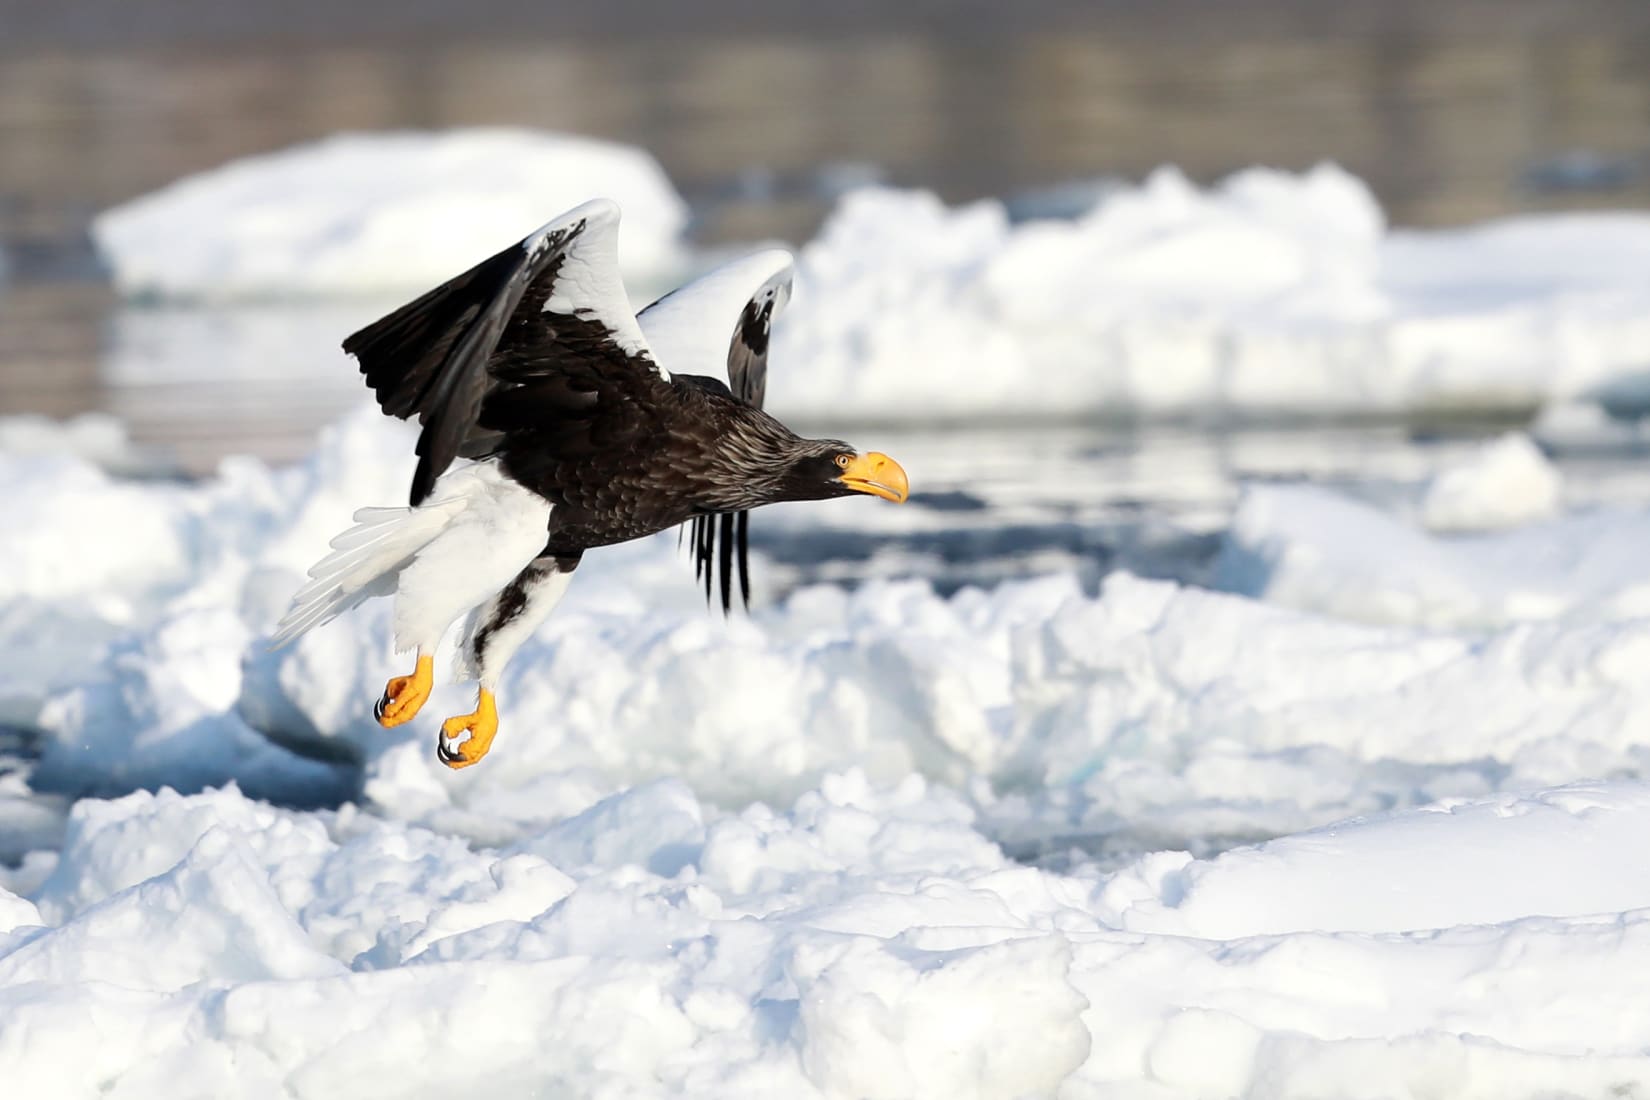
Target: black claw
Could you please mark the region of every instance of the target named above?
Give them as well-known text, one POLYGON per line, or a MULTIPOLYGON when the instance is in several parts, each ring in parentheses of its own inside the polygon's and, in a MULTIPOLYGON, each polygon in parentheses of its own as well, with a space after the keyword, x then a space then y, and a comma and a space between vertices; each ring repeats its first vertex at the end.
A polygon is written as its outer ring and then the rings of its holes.
POLYGON ((438 759, 445 764, 451 764, 461 759, 457 754, 449 751, 445 744, 444 738, 438 735, 437 748, 438 759))
POLYGON ((385 710, 391 701, 387 693, 374 704, 374 711, 375 719, 381 721, 384 715, 385 710))

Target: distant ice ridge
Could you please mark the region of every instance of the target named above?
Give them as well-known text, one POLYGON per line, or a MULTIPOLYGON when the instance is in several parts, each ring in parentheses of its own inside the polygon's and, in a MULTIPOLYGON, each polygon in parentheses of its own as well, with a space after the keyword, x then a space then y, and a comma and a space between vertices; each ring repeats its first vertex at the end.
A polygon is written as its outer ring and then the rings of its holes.
MULTIPOLYGON (((929 192, 866 188, 843 199, 816 239, 802 248, 796 298, 776 329, 769 404, 792 420, 928 421, 937 418, 1393 415, 1437 410, 1529 410, 1550 402, 1592 402, 1630 413, 1645 406, 1650 333, 1650 214, 1534 216, 1450 231, 1392 231, 1364 183, 1329 165, 1302 174, 1252 168, 1204 190, 1170 167, 1106 195, 1082 218, 1014 223, 995 200, 951 209, 929 192)), ((348 379, 353 372, 336 345, 351 328, 457 273, 592 194, 611 194, 625 207, 620 256, 638 307, 694 265, 681 240, 688 210, 654 160, 645 151, 562 135, 484 129, 443 134, 355 134, 232 163, 104 213, 94 234, 123 291, 137 296, 237 304, 234 309, 124 310, 113 330, 110 372, 122 378, 201 374, 348 379)))
POLYGON ((1301 175, 1253 168, 1202 191, 1171 167, 1105 198, 1081 219, 1012 224, 997 201, 950 209, 928 192, 869 189, 847 197, 803 254, 797 299, 778 330, 770 394, 783 413, 926 418, 940 416, 1405 413, 1441 409, 1527 409, 1556 398, 1599 397, 1640 389, 1650 352, 1650 215, 1622 214, 1527 217, 1451 231, 1391 231, 1367 186, 1339 168, 1323 166, 1301 175))
POLYGON ((107 470, 124 471, 142 468, 144 464, 142 452, 130 439, 125 425, 117 418, 106 413, 84 413, 63 421, 37 415, 17 415, 0 418, 0 456, 16 456, 75 455, 86 459, 107 470))
POLYGON ((652 156, 637 148, 571 135, 498 128, 429 133, 406 132, 342 134, 314 143, 247 158, 189 177, 101 214, 93 224, 93 237, 120 290, 130 295, 197 300, 358 296, 422 292, 522 238, 552 217, 594 196, 612 196, 625 208, 620 260, 629 278, 646 283, 668 278, 682 262, 679 239, 687 220, 687 207, 652 156))
POLYGON ((182 1081, 210 1096, 598 1095, 1000 1100, 1029 1096, 1199 1098, 1212 1096, 1481 1097, 1630 1094, 1650 1082, 1642 975, 1650 964, 1650 874, 1642 857, 1650 795, 1640 783, 1589 783, 1383 814, 1197 861, 1183 852, 1155 852, 1108 873, 1087 865, 1064 874, 1011 863, 954 796, 914 778, 887 788, 854 771, 827 776, 787 805, 722 812, 671 779, 637 786, 503 848, 473 848, 454 838, 352 811, 299 814, 252 802, 233 788, 183 797, 167 792, 77 804, 62 853, 0 887, 0 1074, 20 1096, 164 1095, 182 1081))

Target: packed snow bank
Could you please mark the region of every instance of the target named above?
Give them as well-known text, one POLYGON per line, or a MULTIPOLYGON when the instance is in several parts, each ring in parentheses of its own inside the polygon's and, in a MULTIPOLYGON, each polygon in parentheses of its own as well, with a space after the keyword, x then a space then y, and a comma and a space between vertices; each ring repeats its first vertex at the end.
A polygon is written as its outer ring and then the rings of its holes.
MULTIPOLYGON (((1396 514, 1321 487, 1301 485, 1255 485, 1246 490, 1227 533, 1213 575, 1217 587, 1293 607, 1371 621, 1470 627, 1559 618, 1618 620, 1650 615, 1650 513, 1610 507, 1571 513, 1509 531, 1455 536, 1431 534, 1396 514)), ((1464 492, 1450 499, 1453 514, 1483 517, 1503 498, 1464 492)), ((1462 490, 1483 471, 1469 471, 1465 479, 1448 472, 1431 487, 1423 508, 1434 516, 1439 484, 1462 490)), ((1542 472, 1534 474, 1535 494, 1544 495, 1542 472)))
MULTIPOLYGON (((381 600, 274 653, 265 640, 302 574, 356 507, 404 497, 410 430, 367 409, 330 431, 313 457, 290 470, 237 459, 199 485, 122 483, 75 454, 0 456, 20 535, 0 543, 0 637, 9 726, 38 740, 38 759, 0 777, 0 832, 56 847, 0 869, 0 1079, 23 1096, 156 1095, 186 1082, 202 1095, 565 1095, 1123 1097, 1607 1094, 1650 1088, 1641 977, 1650 962, 1650 789, 1638 782, 1571 783, 1577 776, 1644 774, 1650 622, 1603 595, 1550 622, 1464 630, 1350 623, 1229 594, 1115 574, 1091 597, 1065 576, 940 597, 922 582, 804 589, 731 622, 710 615, 668 536, 589 555, 564 604, 520 653, 500 687, 503 728, 487 762, 457 774, 434 761, 435 724, 471 701, 445 686, 415 723, 386 732, 370 716, 393 660, 381 600), (165 785, 195 790, 79 798, 63 823, 39 791, 99 796, 165 785)), ((1344 532, 1344 498, 1277 488, 1276 513, 1344 532)), ((1549 523, 1548 553, 1634 541, 1624 532, 1571 538, 1549 523)))
POLYGON ((116 417, 103 413, 85 413, 66 420, 60 420, 34 415, 17 415, 0 418, 0 456, 34 456, 70 455, 87 459, 105 470, 124 472, 139 470, 151 465, 153 460, 131 441, 125 425, 116 417))
POLYGON ((1433 531, 1468 531, 1507 528, 1554 515, 1561 505, 1563 484, 1560 473, 1526 434, 1510 433, 1481 447, 1476 454, 1437 472, 1426 486, 1421 505, 1421 520, 1433 531))
MULTIPOLYGON (((801 255, 796 298, 776 327, 769 403, 788 418, 930 421, 950 417, 1401 414, 1435 410, 1528 409, 1561 399, 1643 407, 1650 342, 1650 216, 1634 214, 1526 218, 1448 232, 1392 232, 1364 183, 1332 166, 1297 175, 1254 168, 1202 191, 1171 168, 1111 193, 1079 219, 1012 224, 999 202, 950 209, 930 193, 871 188, 849 194, 801 255)), ((466 131, 443 135, 352 135, 227 166, 104 214, 95 233, 121 287, 131 294, 188 299, 327 298, 316 312, 165 313, 121 321, 112 340, 117 371, 138 378, 210 366, 215 376, 250 363, 252 376, 286 368, 354 374, 335 346, 351 328, 453 274, 594 193, 613 195, 625 208, 620 253, 638 305, 682 274, 683 203, 645 152, 562 136, 503 131, 466 131)))
POLYGON ((1081 219, 1013 225, 995 201, 949 209, 930 193, 872 189, 849 195, 803 254, 797 301, 776 334, 771 400, 785 413, 845 412, 873 417, 932 416, 1220 413, 1255 414, 1400 413, 1443 408, 1532 408, 1552 398, 1595 393, 1642 378, 1650 359, 1650 216, 1633 214, 1528 218, 1445 232, 1391 232, 1365 184, 1337 168, 1322 167, 1302 175, 1249 169, 1204 192, 1170 168, 1137 187, 1113 192, 1081 219))
MULTIPOLYGON (((265 639, 304 574, 357 507, 404 499, 412 431, 365 408, 332 430, 309 462, 279 471, 243 458, 198 485, 119 482, 73 456, 0 458, 19 534, 0 545, 0 695, 5 721, 40 734, 36 785, 77 796, 168 784, 190 790, 234 780, 257 795, 310 805, 363 796, 384 814, 503 844, 628 785, 671 775, 718 805, 788 801, 832 771, 858 767, 880 784, 914 773, 972 792, 996 835, 1028 853, 1066 842, 1117 849, 1210 843, 1308 828, 1347 814, 1641 767, 1633 717, 1649 700, 1635 671, 1647 634, 1643 516, 1605 511, 1502 534, 1446 541, 1322 489, 1258 487, 1240 509, 1219 575, 1269 603, 1116 574, 1091 598, 1068 575, 939 597, 921 581, 800 590, 781 602, 763 598, 770 571, 757 562, 756 614, 727 621, 708 614, 671 535, 589 555, 564 604, 522 652, 502 683, 501 766, 451 775, 431 752, 437 720, 470 706, 461 689, 443 686, 419 722, 385 732, 370 713, 387 677, 407 670, 389 651, 386 602, 375 602, 275 653, 265 639), (1290 602, 1399 621, 1463 624, 1463 631, 1339 623, 1275 605, 1290 602), (1494 628, 1510 619, 1546 617, 1552 625, 1494 628)), ((810 523, 865 514, 873 502, 841 501, 813 507, 810 523)), ((886 508, 877 523, 908 522, 886 508)))
POLYGON ((191 299, 350 296, 422 291, 455 275, 594 195, 613 197, 625 208, 620 261, 630 278, 653 283, 675 271, 682 259, 678 242, 687 220, 687 208, 655 160, 643 150, 577 136, 508 129, 480 129, 433 133, 341 134, 316 143, 243 159, 183 180, 99 215, 93 226, 93 237, 119 288, 127 294, 191 299))
MULTIPOLYGON (((11 720, 42 733, 36 785, 73 796, 165 784, 193 789, 234 780, 259 795, 308 805, 361 796, 380 812, 492 843, 509 843, 626 786, 670 776, 717 805, 789 801, 829 772, 857 767, 879 784, 915 773, 971 793, 998 837, 1028 853, 1070 842, 1124 851, 1160 843, 1212 844, 1310 827, 1346 814, 1640 767, 1633 716, 1647 703, 1636 656, 1650 641, 1643 621, 1452 634, 1334 622, 1232 596, 1115 574, 1093 598, 1064 576, 941 597, 920 581, 802 590, 743 619, 709 616, 670 535, 589 555, 564 604, 515 660, 499 689, 505 722, 495 753, 509 764, 453 775, 431 750, 438 718, 469 709, 465 692, 443 686, 420 721, 386 732, 372 720, 371 704, 404 662, 389 655, 386 602, 377 601, 275 653, 265 640, 306 569, 357 507, 403 497, 409 431, 366 410, 337 428, 307 465, 279 472, 242 460, 200 486, 124 485, 64 458, 23 472, 29 536, 9 542, 0 640, 20 657, 5 683, 11 720), (126 531, 118 546, 76 526, 100 521, 126 531)), ((1330 497, 1314 506, 1332 522, 1343 503, 1330 497)))
POLYGON ((1385 1097, 1438 1089, 1464 1097, 1629 1091, 1650 1083, 1641 974, 1650 961, 1650 878, 1640 858, 1650 799, 1640 784, 1593 784, 1363 820, 1202 861, 1160 852, 1106 875, 1088 867, 1065 875, 1009 864, 954 797, 914 780, 881 789, 852 773, 830 776, 787 808, 720 812, 671 781, 635 787, 507 849, 472 849, 448 837, 355 813, 295 814, 250 802, 235 790, 80 803, 57 866, 28 900, 1 894, 0 1073, 22 1094, 64 1096, 164 1091, 182 1080, 211 1095, 500 1094, 919 1097, 1317 1095, 1385 1097))

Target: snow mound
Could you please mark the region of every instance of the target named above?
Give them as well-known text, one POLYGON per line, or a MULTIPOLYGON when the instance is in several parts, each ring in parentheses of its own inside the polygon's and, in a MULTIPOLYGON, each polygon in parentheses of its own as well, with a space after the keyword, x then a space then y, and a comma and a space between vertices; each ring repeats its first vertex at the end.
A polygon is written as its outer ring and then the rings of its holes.
POLYGON ((1255 414, 1398 413, 1462 407, 1528 409, 1553 398, 1592 394, 1643 376, 1650 343, 1650 216, 1631 214, 1522 219, 1457 231, 1391 233, 1365 184, 1337 168, 1325 166, 1301 175, 1252 168, 1204 192, 1174 169, 1162 169, 1138 187, 1113 191, 1082 218, 1013 225, 996 201, 951 210, 929 193, 871 189, 849 195, 801 257, 797 300, 776 331, 775 364, 771 393, 777 409, 802 416, 826 409, 877 418, 916 408, 924 416, 1224 413, 1255 414))
MULTIPOLYGON (((6 682, 12 721, 39 735, 36 787, 79 797, 169 785, 191 791, 232 781, 260 796, 308 806, 360 799, 380 813, 493 844, 509 844, 577 814, 622 788, 669 777, 716 806, 789 802, 829 773, 857 768, 878 784, 915 774, 970 793, 996 836, 1027 854, 1074 842, 1108 850, 1218 842, 1309 828, 1348 814, 1640 767, 1633 717, 1646 702, 1636 656, 1650 641, 1643 621, 1510 628, 1486 637, 1336 622, 1247 599, 1114 574, 1095 598, 1064 576, 939 597, 923 582, 806 588, 743 619, 709 617, 670 535, 590 555, 559 612, 528 642, 499 687, 505 724, 496 750, 509 764, 454 775, 435 761, 431 740, 438 717, 468 709, 463 690, 441 686, 423 720, 386 732, 370 713, 387 677, 406 670, 389 653, 386 604, 380 600, 273 653, 266 638, 307 568, 357 507, 404 494, 408 429, 366 411, 338 426, 308 464, 279 472, 242 460, 200 486, 124 485, 68 460, 30 471, 31 536, 6 544, 18 588, 0 603, 0 643, 20 655, 6 682), (124 543, 71 534, 84 515, 126 516, 124 543)), ((1642 526, 1625 525, 1614 541, 1596 531, 1573 541, 1595 556, 1642 545, 1642 526)), ((1279 511, 1318 515, 1327 530, 1344 530, 1337 510, 1355 506, 1331 496, 1279 511)), ((696 827, 691 814, 661 806, 653 826, 685 844, 696 827)))
POLYGON ((1242 505, 1216 575, 1247 598, 1114 574, 1093 598, 1064 576, 940 596, 922 582, 807 588, 728 622, 707 613, 671 535, 614 548, 586 560, 564 604, 522 651, 501 685, 504 766, 450 774, 430 751, 436 720, 470 705, 459 687, 442 686, 422 720, 388 732, 370 713, 387 677, 407 671, 390 653, 386 602, 377 601, 275 653, 266 639, 304 573, 358 507, 404 498, 411 429, 366 407, 334 428, 308 462, 281 471, 240 459, 196 485, 123 483, 72 457, 0 459, 21 534, 0 545, 0 695, 5 721, 37 738, 36 787, 78 797, 169 785, 190 791, 234 781, 255 795, 308 806, 363 799, 383 814, 502 845, 584 811, 616 790, 670 776, 715 805, 789 801, 831 772, 857 768, 879 784, 913 774, 969 792, 999 838, 1031 854, 1067 842, 1123 850, 1279 834, 1382 808, 1638 769, 1642 754, 1631 719, 1646 702, 1635 655, 1646 645, 1645 516, 1600 510, 1502 534, 1440 539, 1324 489, 1256 487, 1242 505), (1323 610, 1417 625, 1375 626, 1318 618, 1323 610))
POLYGON ((0 939, 0 1074, 24 1095, 152 1094, 181 1079, 212 1095, 442 1095, 524 1093, 1008 1098, 1022 1096, 1405 1095, 1441 1086, 1456 1097, 1605 1092, 1648 1080, 1641 973, 1650 962, 1650 878, 1638 856, 1650 819, 1650 796, 1640 784, 1590 784, 1393 813, 1202 860, 1161 852, 1105 874, 1088 867, 1064 874, 1009 864, 950 795, 914 780, 883 789, 850 772, 831 776, 784 808, 720 812, 667 783, 632 788, 515 849, 473 849, 448 837, 353 812, 297 814, 254 803, 232 788, 185 797, 166 792, 77 805, 58 865, 30 902, 8 899, 16 925, 0 939), (644 823, 659 804, 702 824, 679 836, 649 835, 644 823))
POLYGON ((1555 515, 1561 503, 1563 485, 1560 473, 1525 433, 1510 433, 1481 447, 1473 457, 1438 472, 1426 487, 1420 507, 1423 524, 1435 531, 1468 531, 1507 528, 1555 515))
POLYGON ((39 457, 57 455, 77 456, 88 460, 107 470, 121 472, 140 470, 153 462, 130 439, 126 426, 116 417, 103 413, 84 413, 63 421, 36 415, 19 415, 0 418, 0 456, 39 457))
MULTIPOLYGON (((1136 186, 1111 189, 1081 218, 1013 223, 998 201, 950 209, 931 193, 871 187, 848 194, 800 257, 795 300, 776 325, 770 398, 775 411, 801 423, 845 416, 879 421, 1050 417, 1395 415, 1468 409, 1526 412, 1553 401, 1643 411, 1650 327, 1650 214, 1518 218, 1455 231, 1392 232, 1367 186, 1339 168, 1325 166, 1300 174, 1253 168, 1203 190, 1169 167, 1136 186)), ((126 310, 113 330, 112 374, 129 379, 174 376, 353 377, 336 346, 344 334, 411 294, 436 285, 592 194, 611 194, 626 208, 620 256, 638 304, 683 273, 686 207, 645 151, 559 135, 487 129, 444 134, 356 134, 230 164, 103 214, 94 233, 120 287, 130 295, 236 304, 241 310, 126 310)))
POLYGON ((0 458, 20 536, 0 542, 0 647, 7 703, 0 753, 27 739, 38 758, 0 760, 0 833, 54 846, 0 870, 0 1079, 20 1095, 250 1095, 641 1095, 830 1097, 1596 1095, 1650 1088, 1642 975, 1650 964, 1650 786, 1575 777, 1645 774, 1650 619, 1629 614, 1644 517, 1606 512, 1448 540, 1319 489, 1254 489, 1233 539, 1258 585, 1305 575, 1318 593, 1411 583, 1413 607, 1504 613, 1490 585, 1543 595, 1550 621, 1461 627, 1370 624, 1118 573, 1089 596, 1068 576, 939 596, 923 582, 804 588, 742 620, 711 616, 669 536, 590 555, 562 607, 525 646, 500 687, 503 730, 484 766, 454 774, 433 759, 434 726, 470 698, 444 685, 417 722, 386 732, 370 716, 393 661, 381 601, 271 653, 266 638, 303 572, 357 507, 404 496, 410 430, 367 409, 334 427, 307 462, 283 471, 240 459, 196 485, 117 482, 74 453, 0 458), (1465 605, 1438 601, 1446 566, 1483 581, 1465 605), (65 814, 42 791, 77 798, 65 814))
MULTIPOLYGON (((1650 560, 1642 551, 1650 537, 1650 513, 1617 508, 1571 513, 1510 531, 1459 535, 1433 535, 1378 507, 1320 487, 1300 485, 1255 485, 1246 490, 1223 542, 1213 575, 1216 587, 1297 608, 1370 621, 1472 627, 1561 618, 1618 620, 1650 615, 1650 560)), ((1461 494, 1450 502, 1456 517, 1481 504, 1477 516, 1486 517, 1498 502, 1476 495, 1479 477, 1506 473, 1469 468, 1460 476, 1448 472, 1429 490, 1428 507, 1434 506, 1440 484, 1461 494)), ((1518 492, 1527 492, 1543 475, 1524 472, 1518 492)))
POLYGON ((235 161, 102 213, 93 224, 94 239, 120 290, 129 295, 220 300, 233 298, 350 296, 421 291, 444 281, 527 234, 550 218, 595 196, 613 197, 625 208, 620 262, 633 280, 657 281, 675 270, 681 261, 678 239, 687 221, 686 207, 653 157, 639 149, 577 136, 508 129, 478 129, 447 132, 341 134, 319 142, 235 161))

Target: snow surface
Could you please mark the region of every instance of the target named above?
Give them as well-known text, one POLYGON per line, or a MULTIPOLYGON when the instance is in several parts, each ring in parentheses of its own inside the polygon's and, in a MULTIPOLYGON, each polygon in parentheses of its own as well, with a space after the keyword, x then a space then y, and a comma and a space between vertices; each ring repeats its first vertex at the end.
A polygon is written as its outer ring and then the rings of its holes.
POLYGON ((1300 175, 1252 168, 1204 191, 1168 167, 1136 187, 1110 191, 1080 219, 1012 224, 1000 202, 986 201, 952 209, 927 192, 868 189, 845 197, 818 237, 801 252, 797 301, 776 334, 775 364, 772 389, 774 407, 792 415, 824 410, 886 419, 916 409, 923 417, 1095 413, 1113 415, 1394 413, 1457 408, 1529 409, 1558 398, 1638 398, 1650 355, 1650 216, 1638 214, 1535 216, 1451 231, 1392 231, 1365 184, 1337 167, 1324 166, 1300 175))
MULTIPOLYGON (((1650 362, 1650 214, 1534 216, 1445 231, 1392 230, 1364 183, 1326 165, 1302 174, 1251 168, 1205 190, 1168 167, 1136 186, 1108 189, 1081 218, 1014 223, 995 200, 951 209, 931 193, 872 187, 849 193, 799 258, 795 301, 776 325, 769 406, 791 420, 931 421, 942 418, 1395 415, 1421 411, 1532 410, 1550 402, 1601 403, 1615 411, 1646 408, 1645 364, 1650 362)), ((620 248, 633 302, 643 304, 694 265, 681 244, 687 209, 647 152, 561 135, 489 130, 430 134, 353 134, 224 166, 103 214, 94 234, 123 291, 214 308, 124 309, 110 334, 110 373, 128 382, 165 377, 351 378, 354 372, 338 348, 340 336, 597 193, 615 197, 625 209, 620 248)))
POLYGON ((682 264, 678 240, 687 222, 687 207, 652 156, 640 149, 578 136, 499 128, 437 132, 342 134, 314 143, 239 160, 182 180, 103 213, 93 223, 93 237, 120 290, 129 295, 206 300, 374 295, 427 290, 522 238, 555 216, 595 196, 614 197, 625 209, 619 256, 627 276, 655 281, 682 264))
POLYGON ((106 413, 85 413, 63 421, 36 415, 19 415, 0 418, 0 455, 21 456, 73 455, 85 458, 106 470, 129 472, 140 470, 149 464, 150 459, 131 441, 125 425, 117 418, 106 413))
POLYGON ((1421 503, 1422 521, 1433 531, 1466 531, 1508 528, 1553 515, 1562 503, 1563 477, 1529 437, 1522 433, 1510 433, 1481 447, 1471 458, 1437 472, 1428 485, 1421 503))
POLYGON ((1111 873, 1053 873, 1013 864, 971 827, 966 809, 917 780, 880 792, 852 773, 828 777, 786 809, 717 814, 674 780, 638 786, 520 844, 494 850, 350 811, 302 815, 252 802, 233 789, 182 797, 166 792, 77 805, 60 859, 28 901, 0 894, 0 1067, 21 1095, 231 1096, 639 1095, 924 1097, 1301 1095, 1602 1095, 1643 1084, 1642 971, 1650 961, 1650 879, 1637 856, 1650 821, 1650 798, 1639 784, 1585 784, 1375 817, 1202 860, 1160 852, 1111 873))
POLYGON ((301 575, 356 507, 403 497, 409 430, 363 407, 294 469, 237 458, 200 484, 136 483, 111 477, 69 445, 0 456, 15 531, 0 543, 0 632, 6 724, 30 746, 9 772, 0 738, 0 918, 0 1080, 19 1095, 1060 1097, 1627 1095, 1650 1087, 1642 981, 1650 960, 1650 785, 1623 778, 1645 772, 1650 620, 1637 611, 1650 518, 1620 509, 1564 514, 1514 531, 1443 537, 1405 513, 1317 487, 1255 486, 1236 515, 1222 571, 1253 586, 1243 595, 1113 574, 1093 596, 1064 575, 939 597, 922 581, 805 588, 730 622, 710 615, 668 536, 589 556, 563 605, 516 659, 500 688, 503 730, 484 766, 453 774, 433 759, 435 719, 469 704, 462 689, 442 687, 421 720, 388 732, 370 710, 394 662, 381 601, 272 653, 265 640, 301 575), (1384 615, 1329 598, 1356 588, 1384 615))
MULTIPOLYGON (((1578 622, 1633 619, 1650 614, 1650 512, 1643 507, 1612 506, 1571 512, 1509 530, 1467 534, 1435 534, 1398 513, 1313 485, 1254 485, 1246 491, 1224 540, 1214 579, 1218 587, 1282 604, 1361 620, 1460 626, 1483 626, 1554 619, 1578 622)), ((1489 496, 1455 496, 1452 507, 1485 516, 1505 502, 1497 479, 1484 480, 1489 496)), ((1438 486, 1454 481, 1461 468, 1444 472, 1429 488, 1422 507, 1434 508, 1438 486)))

